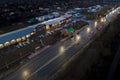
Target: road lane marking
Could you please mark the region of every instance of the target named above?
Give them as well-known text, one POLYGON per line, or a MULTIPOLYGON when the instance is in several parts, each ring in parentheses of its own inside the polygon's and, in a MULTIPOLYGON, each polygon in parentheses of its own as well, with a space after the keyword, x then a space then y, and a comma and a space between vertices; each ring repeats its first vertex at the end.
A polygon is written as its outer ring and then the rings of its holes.
POLYGON ((39 68, 28 77, 29 78, 41 70, 52 62, 60 56, 62 55, 59 54, 57 55, 50 60, 49 61, 39 68))

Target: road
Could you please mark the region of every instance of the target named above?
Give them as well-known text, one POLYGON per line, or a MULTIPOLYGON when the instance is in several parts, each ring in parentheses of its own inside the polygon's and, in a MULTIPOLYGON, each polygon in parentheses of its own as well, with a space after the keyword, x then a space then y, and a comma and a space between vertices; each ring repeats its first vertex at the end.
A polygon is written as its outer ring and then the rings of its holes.
MULTIPOLYGON (((87 26, 83 28, 79 31, 79 34, 76 34, 74 37, 74 38, 69 39, 63 42, 59 42, 52 46, 47 49, 39 54, 39 55, 33 58, 27 63, 20 68, 15 72, 11 74, 7 77, 4 79, 1 80, 47 80, 48 76, 53 72, 59 68, 65 60, 69 59, 79 50, 89 42, 94 36, 90 36, 90 32, 93 31, 95 35, 97 32, 96 27, 100 24, 105 22, 102 22, 98 23, 97 26, 94 26, 94 21, 90 21, 92 22, 89 22, 90 26, 87 26)), ((107 23, 112 19, 113 15, 114 14, 118 15, 116 11, 115 13, 109 14, 106 18, 108 22, 107 23)))

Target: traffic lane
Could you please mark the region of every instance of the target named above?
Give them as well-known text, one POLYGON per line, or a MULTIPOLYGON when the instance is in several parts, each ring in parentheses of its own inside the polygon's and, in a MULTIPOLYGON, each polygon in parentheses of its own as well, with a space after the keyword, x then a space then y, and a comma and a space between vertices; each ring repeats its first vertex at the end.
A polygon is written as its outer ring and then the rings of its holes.
POLYGON ((27 80, 47 80, 48 76, 49 75, 56 70, 57 70, 57 69, 60 65, 61 62, 64 61, 64 57, 66 59, 68 57, 64 56, 61 55, 61 56, 52 62, 41 70, 27 80))

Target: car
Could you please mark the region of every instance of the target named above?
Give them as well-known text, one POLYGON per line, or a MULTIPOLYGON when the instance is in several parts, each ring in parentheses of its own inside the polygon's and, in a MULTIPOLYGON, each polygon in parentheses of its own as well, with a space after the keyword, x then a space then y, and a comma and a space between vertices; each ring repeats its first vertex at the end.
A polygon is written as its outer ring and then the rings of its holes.
POLYGON ((18 48, 20 48, 20 46, 18 45, 15 46, 18 48))
POLYGON ((50 35, 53 33, 49 32, 47 33, 50 35))
POLYGON ((44 38, 45 37, 42 33, 41 36, 41 38, 44 38))
POLYGON ((54 31, 51 31, 51 33, 54 33, 54 31))
POLYGON ((27 40, 26 43, 29 44, 31 43, 27 40))

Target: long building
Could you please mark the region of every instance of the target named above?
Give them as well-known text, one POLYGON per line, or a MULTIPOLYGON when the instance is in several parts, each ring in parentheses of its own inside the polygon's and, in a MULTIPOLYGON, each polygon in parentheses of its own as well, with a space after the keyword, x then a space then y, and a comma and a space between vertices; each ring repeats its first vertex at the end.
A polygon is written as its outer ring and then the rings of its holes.
POLYGON ((44 28, 45 32, 49 32, 55 29, 59 28, 59 26, 63 23, 67 22, 72 16, 70 15, 65 15, 57 18, 42 22, 43 23, 39 23, 35 25, 29 26, 25 28, 14 31, 1 35, 0 36, 0 49, 1 49, 7 46, 17 43, 19 43, 28 39, 30 39, 28 38, 34 34, 34 30, 38 27, 40 30, 41 27, 44 28))
POLYGON ((19 29, 21 30, 12 31, 12 32, 1 35, 0 36, 0 48, 2 48, 8 46, 12 44, 18 43, 22 41, 27 40, 33 33, 34 28, 32 27, 26 27, 28 28, 19 29))
POLYGON ((46 32, 49 32, 56 29, 60 27, 60 25, 65 23, 69 21, 70 20, 71 20, 72 15, 63 15, 63 16, 53 19, 46 21, 40 24, 45 25, 46 32))

